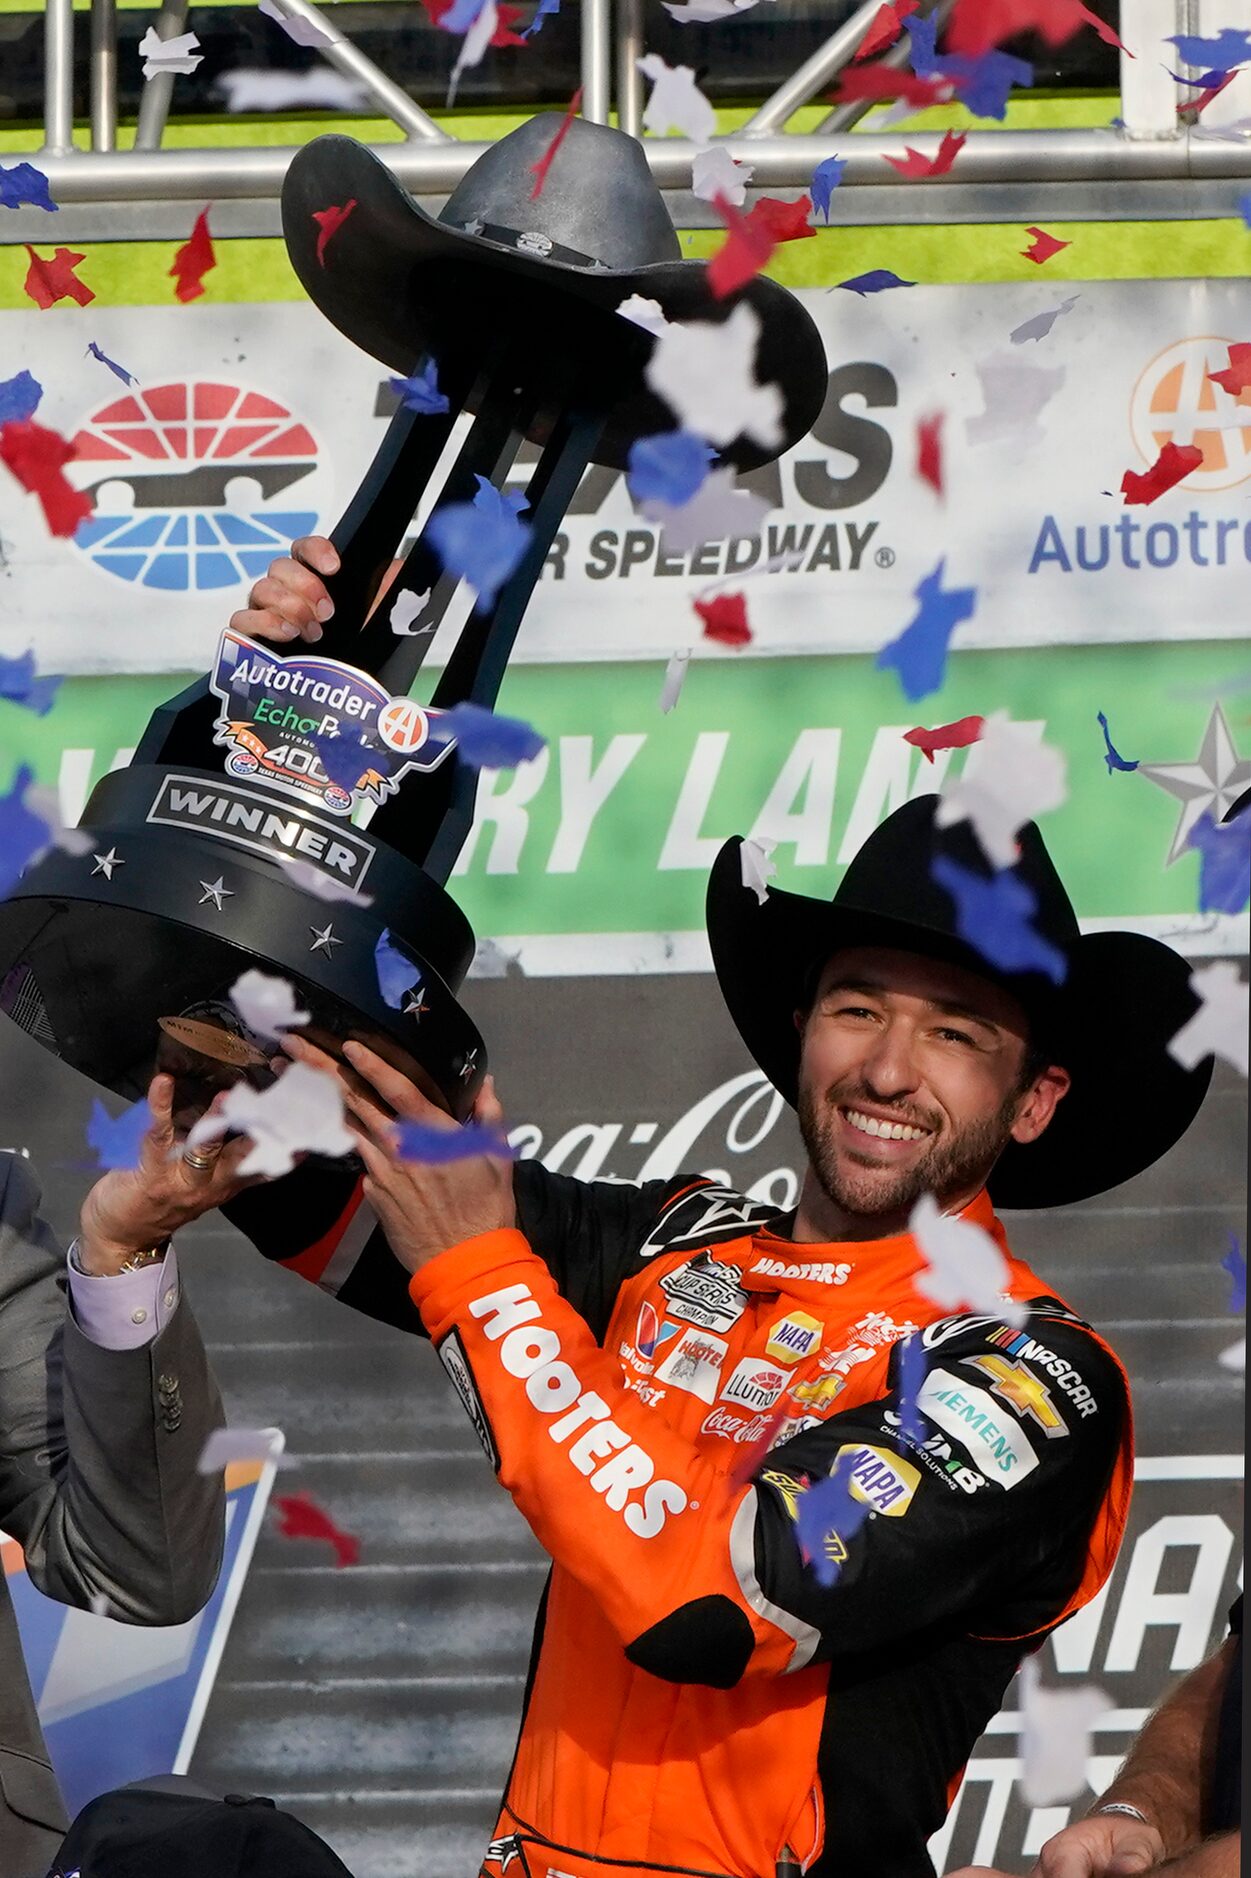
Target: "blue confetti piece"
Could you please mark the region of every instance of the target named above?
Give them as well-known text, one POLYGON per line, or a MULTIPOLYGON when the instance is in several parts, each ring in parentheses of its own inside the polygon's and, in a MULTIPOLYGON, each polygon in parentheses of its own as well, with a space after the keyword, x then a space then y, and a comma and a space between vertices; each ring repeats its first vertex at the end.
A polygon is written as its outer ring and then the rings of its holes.
POLYGON ((840 1577, 846 1549, 869 1515, 870 1507, 854 1497, 851 1490, 852 1456, 842 1456, 836 1464, 836 1471, 799 1494, 796 1503, 796 1527, 799 1543, 814 1576, 823 1587, 832 1588, 840 1577))
POLYGON ((1199 910, 1205 913, 1239 914, 1251 900, 1251 809, 1246 809, 1229 824, 1217 824, 1209 811, 1203 814, 1190 832, 1187 845, 1198 850, 1200 857, 1199 910))
POLYGON ((135 377, 123 367, 106 355, 96 342, 88 342, 87 353, 105 366, 119 379, 128 386, 133 385, 136 381, 135 377))
POLYGON ((59 205, 51 199, 49 180, 45 174, 30 163, 20 162, 8 168, 0 165, 0 207, 11 208, 30 206, 57 213, 59 205))
POLYGON ((398 396, 403 408, 425 415, 446 414, 450 408, 448 398, 439 390, 436 360, 429 358, 421 370, 410 377, 394 377, 389 380, 390 389, 398 396))
POLYGON ((903 280, 892 271, 887 269, 875 269, 836 284, 838 289, 851 291, 861 296, 894 289, 915 286, 915 282, 903 280))
POLYGON ((1104 760, 1109 774, 1115 771, 1134 772, 1139 766, 1139 759, 1129 760, 1122 757, 1116 749, 1111 739, 1106 714, 1100 710, 1097 714, 1097 720, 1101 728, 1105 744, 1104 760))
POLYGON ((462 35, 468 32, 482 11, 487 0, 453 0, 453 4, 441 15, 437 23, 441 30, 462 35))
POLYGON ((0 383, 0 424, 13 421, 22 422, 32 417, 43 395, 43 386, 26 370, 22 370, 13 378, 0 383))
POLYGON ((99 1167, 103 1170, 133 1170, 139 1167, 143 1140, 151 1126, 153 1118, 148 1101, 144 1098, 132 1105, 116 1118, 111 1118, 99 1099, 93 1100, 92 1112, 87 1128, 87 1144, 96 1151, 99 1167))
POLYGON ((1240 198, 1238 204, 1239 213, 1247 227, 1251 230, 1251 193, 1240 198))
POLYGON ((49 847, 51 839, 49 828, 42 818, 26 807, 23 798, 34 779, 33 772, 25 764, 17 770, 10 794, 0 797, 0 900, 10 894, 29 863, 49 847))
POLYGON ((638 439, 630 448, 628 463, 628 486, 635 503, 655 499, 678 508, 691 500, 706 479, 713 452, 704 439, 686 431, 679 430, 638 439))
POLYGON ((36 676, 34 652, 28 651, 19 657, 10 659, 0 654, 0 698, 25 706, 38 716, 45 716, 51 709, 62 681, 60 676, 36 676))
POLYGON ((1221 1262, 1222 1268, 1230 1276, 1232 1284, 1229 1308, 1232 1313, 1241 1314, 1246 1311, 1246 1260, 1237 1236, 1233 1231, 1228 1233, 1229 1249, 1221 1262))
POLYGON ((939 62, 943 72, 957 87, 960 101, 974 117, 1003 121, 1006 117, 1008 98, 1013 87, 1032 88, 1034 84, 1034 69, 1029 63, 998 50, 991 50, 976 58, 957 55, 943 57, 939 62))
POLYGON ((908 1337, 897 1345, 898 1355, 897 1378, 901 1427, 903 1434, 922 1441, 930 1432, 915 1403, 927 1372, 925 1349, 920 1334, 908 1337))
POLYGON ((499 490, 479 474, 477 492, 471 502, 452 504, 435 510, 426 524, 426 535, 446 571, 467 580, 477 593, 479 609, 490 610, 499 589, 522 561, 532 530, 518 519, 518 510, 527 504, 523 492, 499 490))
POLYGON ((558 15, 560 10, 560 0, 541 0, 529 26, 518 36, 527 40, 541 32, 543 22, 546 18, 558 15))
POLYGON ((953 629, 973 615, 977 599, 977 589, 955 589, 943 592, 942 583, 945 567, 945 556, 914 590, 918 613, 898 637, 880 651, 875 662, 878 669, 896 669, 905 697, 914 702, 942 688, 949 642, 953 629))
POLYGON ((938 75, 941 69, 936 47, 939 18, 934 12, 927 16, 913 14, 904 20, 904 29, 909 39, 909 61, 915 75, 924 78, 938 75))
POLYGON ((904 23, 910 44, 910 62, 917 77, 947 77, 956 85, 962 102, 974 116, 1004 120, 1008 96, 1013 84, 1032 89, 1035 77, 1032 65, 994 48, 977 57, 961 55, 939 55, 936 50, 938 15, 933 13, 927 17, 910 16, 904 23))
POLYGON ((515 1152, 499 1129, 491 1125, 471 1121, 455 1128, 438 1128, 415 1122, 401 1122, 396 1129, 397 1151, 402 1160, 439 1164, 484 1155, 513 1159, 515 1152))
POLYGON ((316 749, 323 768, 330 780, 343 789, 350 792, 356 789, 366 771, 376 767, 376 757, 358 734, 354 737, 337 734, 311 734, 310 740, 316 749))
POLYGON ((1209 38, 1198 35, 1180 34, 1166 36, 1166 42, 1174 44, 1183 63, 1206 70, 1213 69, 1225 73, 1251 60, 1251 32, 1232 28, 1224 28, 1215 37, 1209 38))
POLYGON ((502 716, 466 701, 430 719, 431 740, 445 744, 454 740, 459 758, 474 768, 508 768, 537 756, 545 746, 545 739, 526 721, 502 716))
POLYGON ((841 183, 847 160, 832 156, 821 161, 816 168, 811 179, 809 191, 814 213, 822 215, 828 225, 832 193, 841 183))
POLYGON ((1036 895, 1012 868, 1000 870, 989 878, 966 868, 941 854, 932 861, 932 878, 950 894, 955 904, 958 935, 1001 971, 1012 973, 1037 970, 1060 985, 1067 975, 1067 961, 1063 953, 1040 936, 1030 923, 1037 909, 1036 895))
MULTIPOLYGON (((1221 88, 1234 75, 1227 71, 1208 71, 1196 77, 1186 77, 1165 67, 1166 72, 1175 83, 1191 89, 1202 90, 1221 88)), ((1185 101, 1189 104, 1195 101, 1185 101)))
POLYGON ((422 975, 417 965, 397 948, 392 940, 389 930, 384 928, 376 943, 374 955, 379 990, 384 1001, 390 1008, 401 1010, 409 992, 421 985, 422 975))

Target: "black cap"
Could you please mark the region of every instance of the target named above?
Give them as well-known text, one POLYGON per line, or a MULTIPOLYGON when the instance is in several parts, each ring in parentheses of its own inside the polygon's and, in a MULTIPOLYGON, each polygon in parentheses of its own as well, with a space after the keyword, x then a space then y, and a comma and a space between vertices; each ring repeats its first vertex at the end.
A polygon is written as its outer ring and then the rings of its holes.
POLYGON ((173 1872, 180 1878, 353 1878, 349 1870, 319 1836, 268 1798, 232 1793, 218 1799, 193 1783, 164 1778, 138 1783, 99 1796, 81 1811, 64 1840, 50 1878, 169 1878, 173 1872))

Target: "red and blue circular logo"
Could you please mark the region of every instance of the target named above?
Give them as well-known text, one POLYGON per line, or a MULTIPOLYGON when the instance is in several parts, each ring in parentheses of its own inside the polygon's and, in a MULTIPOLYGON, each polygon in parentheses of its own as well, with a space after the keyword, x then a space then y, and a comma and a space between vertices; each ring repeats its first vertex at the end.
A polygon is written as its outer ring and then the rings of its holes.
POLYGON ((258 578, 295 537, 316 529, 318 512, 268 505, 317 469, 319 449, 308 428, 274 398, 234 385, 194 378, 135 390, 101 407, 85 420, 75 437, 76 463, 89 471, 90 481, 78 481, 93 494, 97 509, 76 531, 75 542, 100 569, 124 581, 171 592, 193 592, 237 586, 258 578))

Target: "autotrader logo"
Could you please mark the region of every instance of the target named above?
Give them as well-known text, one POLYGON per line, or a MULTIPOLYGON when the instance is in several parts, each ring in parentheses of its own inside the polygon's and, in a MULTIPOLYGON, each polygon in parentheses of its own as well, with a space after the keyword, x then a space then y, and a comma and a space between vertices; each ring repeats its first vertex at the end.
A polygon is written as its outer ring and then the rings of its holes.
POLYGON ((271 502, 317 469, 320 449, 311 433, 281 402, 253 390, 212 380, 188 379, 137 389, 100 407, 84 421, 75 437, 75 483, 95 495, 96 512, 79 526, 73 540, 100 569, 122 580, 171 593, 235 587, 258 577, 293 537, 313 531, 319 518, 316 509, 294 510, 271 502))
POLYGON ((1154 462, 1166 442, 1202 449, 1204 462, 1185 479, 1185 487, 1199 492, 1231 488, 1251 477, 1251 404, 1243 403, 1214 382, 1208 374, 1228 368, 1230 340, 1215 336, 1198 336, 1175 342, 1158 354, 1141 373, 1131 398, 1130 423, 1133 440, 1145 464, 1154 462))

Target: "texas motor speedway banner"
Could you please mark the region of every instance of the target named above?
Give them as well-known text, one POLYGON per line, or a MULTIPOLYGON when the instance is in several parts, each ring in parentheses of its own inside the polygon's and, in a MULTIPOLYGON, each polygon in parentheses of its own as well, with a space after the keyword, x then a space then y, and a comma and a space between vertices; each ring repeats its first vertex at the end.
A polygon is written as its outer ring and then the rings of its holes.
MULTIPOLYGON (((771 506, 761 539, 670 555, 634 514, 621 476, 592 468, 583 481, 520 636, 515 660, 662 659, 699 636, 689 602, 716 579, 744 584, 757 654, 875 651, 904 626, 915 585, 944 556, 949 583, 979 587, 977 614, 955 635, 958 648, 1238 637, 1251 543, 1245 496, 1251 473, 1251 408, 1211 381, 1251 319, 1251 288, 1241 281, 1083 283, 1073 294, 1040 278, 1037 283, 915 287, 861 299, 836 289, 800 291, 824 335, 831 370, 826 405, 812 433, 779 463, 745 480, 771 506), (1168 441, 1202 447, 1203 466, 1148 509, 1124 510, 1118 490, 1125 469, 1142 470, 1168 441), (914 474, 916 423, 939 411, 945 415, 946 496, 941 499, 914 474), (1012 344, 1012 331, 1067 302, 1044 338, 1012 344)), ((33 643, 46 670, 153 672, 203 668, 229 612, 291 535, 330 527, 359 480, 395 404, 384 372, 305 304, 182 308, 92 309, 92 337, 141 381, 130 391, 83 353, 83 325, 71 316, 14 310, 0 313, 4 356, 27 362, 46 389, 37 417, 77 441, 70 478, 93 493, 97 509, 71 542, 50 539, 36 505, 8 476, 0 484, 0 531, 7 574, 0 651, 14 655, 33 643)))

